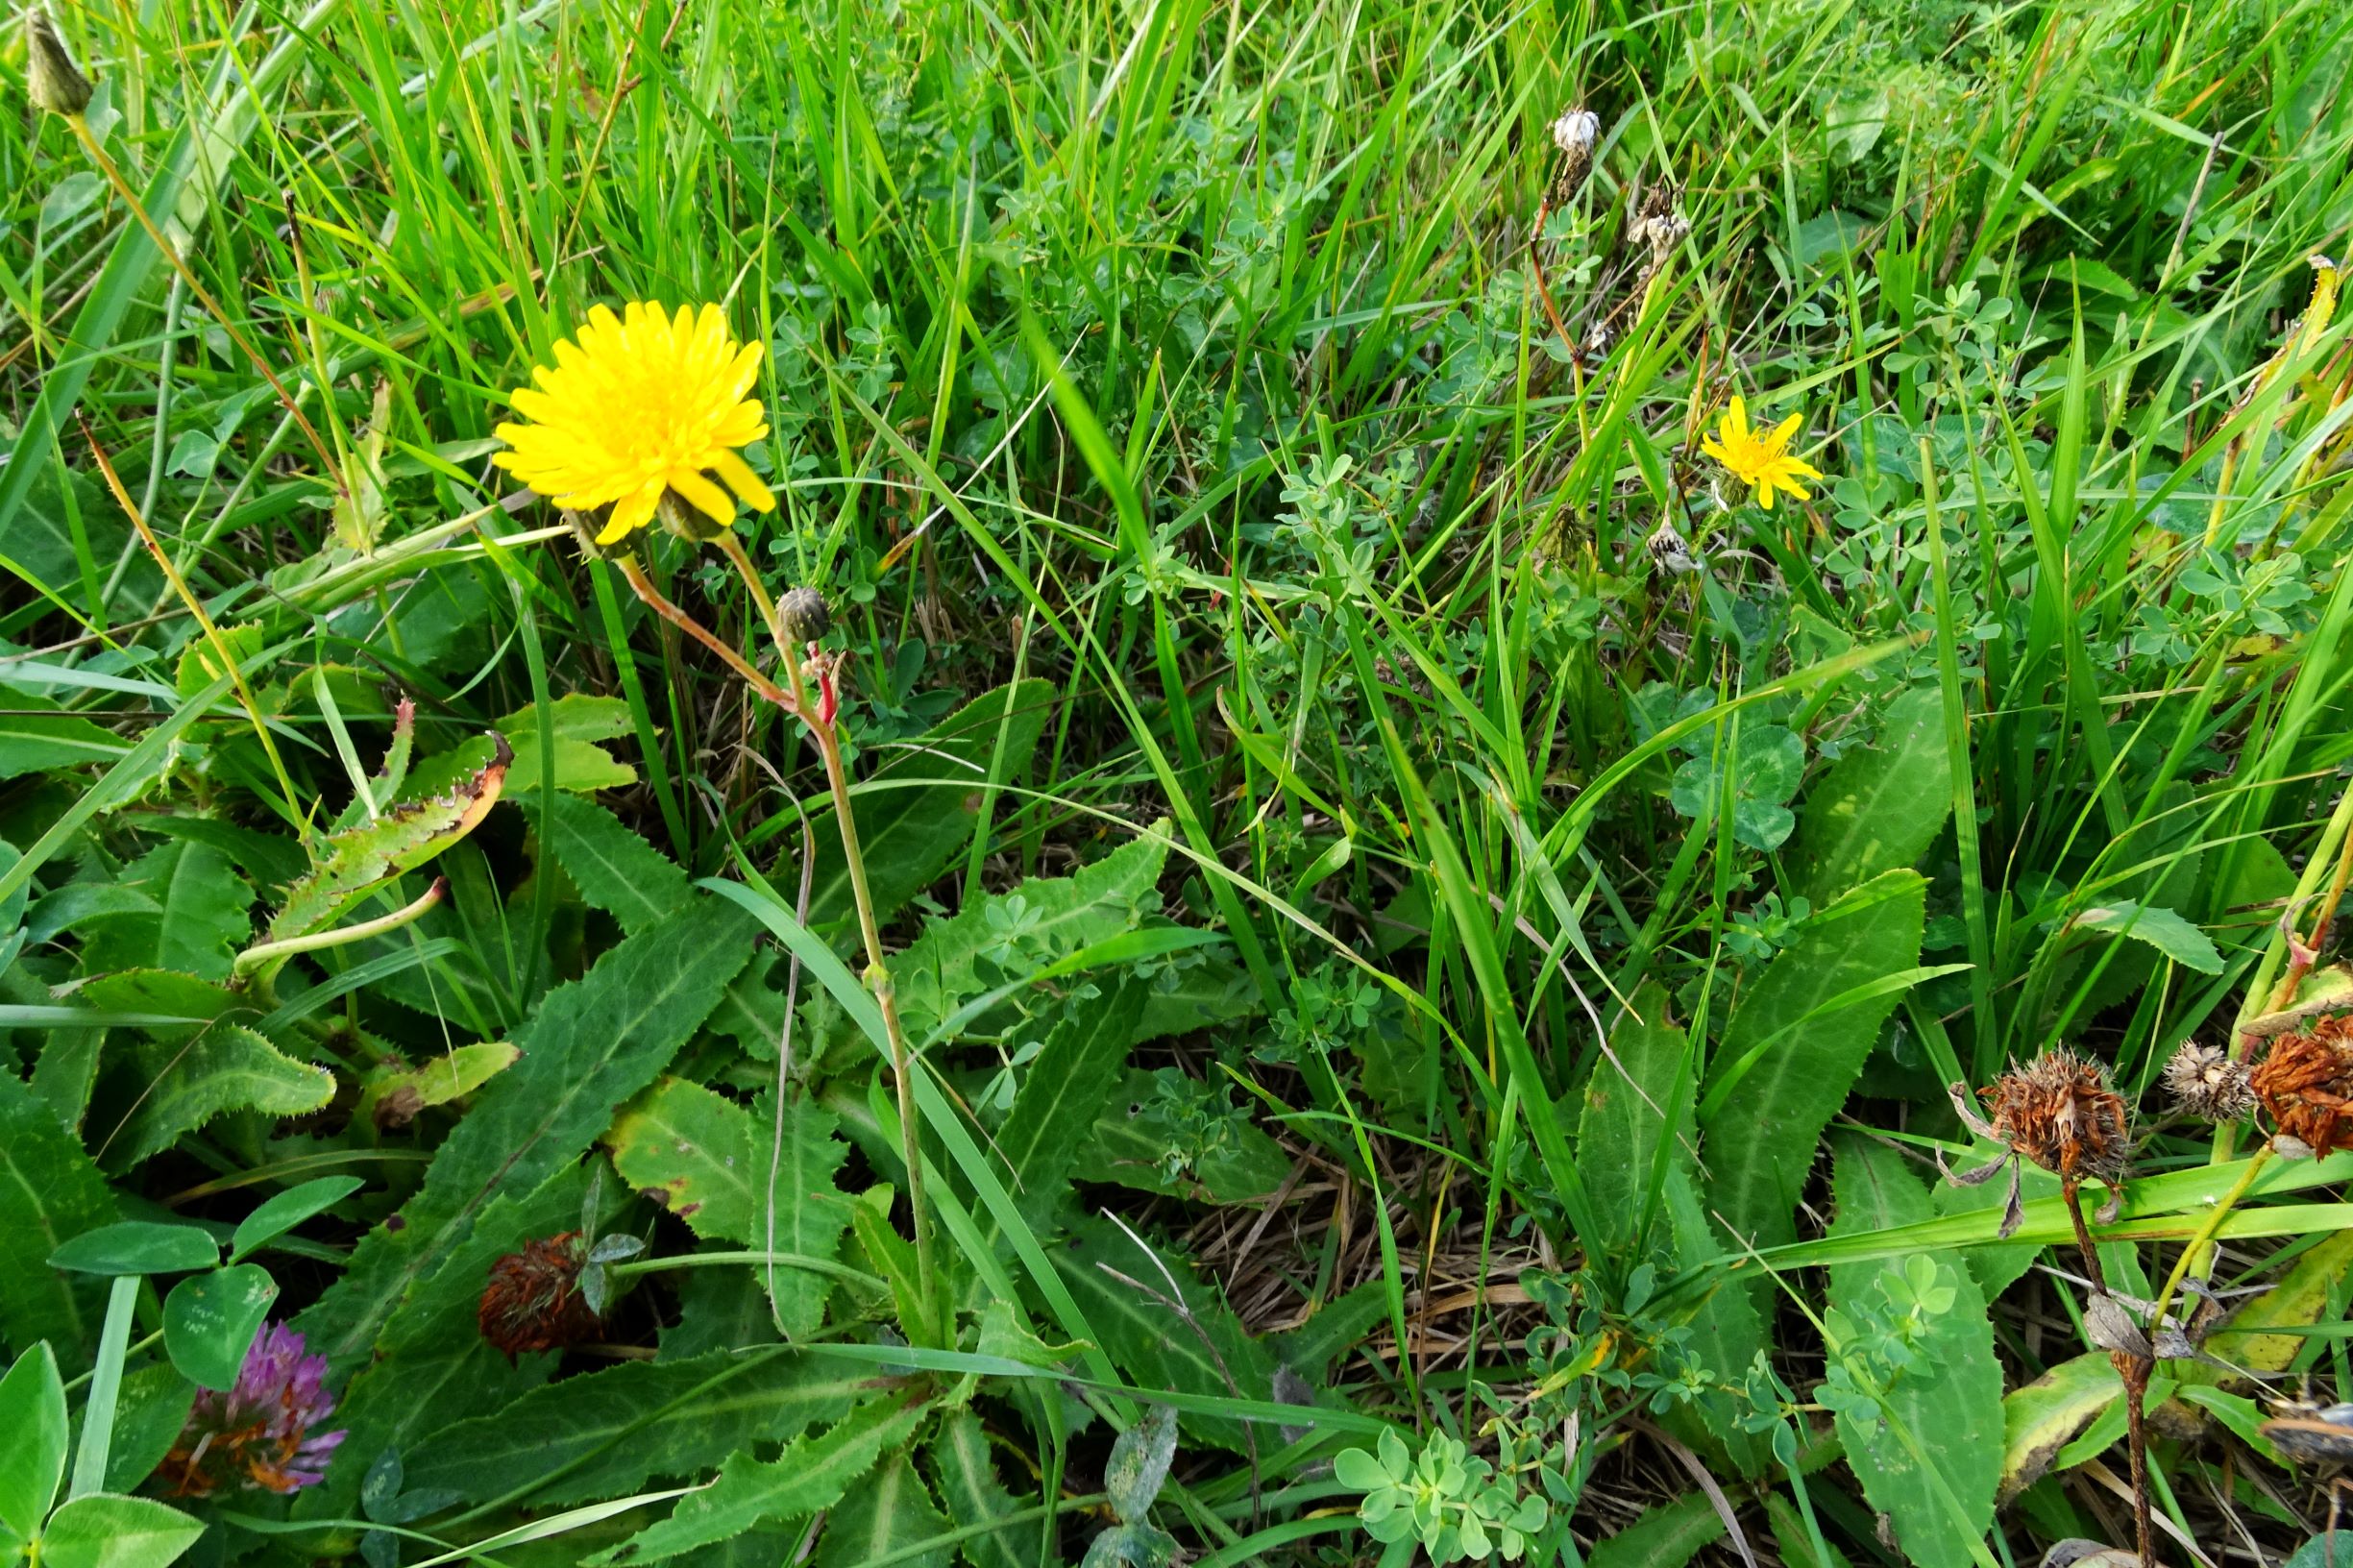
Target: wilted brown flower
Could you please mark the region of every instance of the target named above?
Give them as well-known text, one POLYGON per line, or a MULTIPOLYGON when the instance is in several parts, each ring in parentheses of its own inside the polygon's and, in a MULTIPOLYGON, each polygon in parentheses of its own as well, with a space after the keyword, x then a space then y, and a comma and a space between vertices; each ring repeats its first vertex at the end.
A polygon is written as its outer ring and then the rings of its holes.
POLYGON ((2113 1090, 2106 1066, 2060 1046, 2022 1066, 2014 1068, 1978 1092, 1991 1111, 1994 1137, 2032 1163, 2062 1177, 2096 1177, 2111 1183, 2120 1180, 2128 1164, 2127 1112, 2122 1098, 2113 1090))
POLYGON ((601 1336, 601 1322, 580 1291, 580 1273, 585 1261, 580 1233, 576 1231, 528 1241, 521 1252, 505 1255, 493 1263, 479 1303, 478 1320, 481 1336, 513 1359, 522 1354, 593 1342, 601 1336))
POLYGON ((2162 1077, 2167 1089, 2183 1109, 2200 1119, 2219 1123, 2243 1119, 2255 1105, 2246 1068, 2221 1049, 2193 1041, 2185 1042, 2168 1065, 2162 1077))
POLYGON ((2098 1177, 2112 1189, 2100 1219, 2105 1223, 2120 1206, 2121 1183, 2128 1164, 2128 1117, 2123 1099, 2113 1090, 2105 1066, 2062 1047, 2055 1047, 2029 1063, 2009 1070, 1977 1093, 1992 1112, 1991 1122, 1976 1115, 1963 1084, 1949 1087, 1952 1104, 1966 1125, 1979 1136, 2006 1146, 2004 1157, 1978 1170, 1951 1177, 1962 1185, 1979 1185, 2006 1167, 2011 1173, 2010 1193, 1998 1236, 2011 1236, 2023 1218, 2016 1166, 2022 1159, 2060 1176, 2069 1194, 2082 1178, 2098 1177))
POLYGON ((2353 1146, 2353 1017, 2338 1015, 2316 1019, 2308 1030, 2281 1035, 2247 1075, 2247 1087, 2281 1133, 2301 1141, 2321 1157, 2339 1147, 2353 1146))

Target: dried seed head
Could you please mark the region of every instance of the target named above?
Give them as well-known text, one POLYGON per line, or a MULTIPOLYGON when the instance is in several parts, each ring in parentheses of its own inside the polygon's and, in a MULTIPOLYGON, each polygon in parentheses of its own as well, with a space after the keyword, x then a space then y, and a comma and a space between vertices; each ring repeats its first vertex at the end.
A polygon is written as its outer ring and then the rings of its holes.
POLYGON ((779 616, 786 629, 795 639, 811 643, 822 638, 830 628, 829 610, 823 596, 815 588, 796 587, 786 592, 778 601, 779 616))
POLYGON ((2164 1070, 2164 1084, 2181 1108, 2199 1119, 2219 1123, 2241 1120, 2252 1112, 2255 1101, 2247 1083, 2247 1070, 2221 1049, 2193 1041, 2185 1042, 2164 1070))
POLYGON ((37 8, 28 11, 25 20, 27 91, 34 104, 46 111, 68 116, 82 114, 93 95, 92 84, 76 66, 45 11, 37 8))
POLYGON ((1990 1109, 1995 1138, 2039 1166, 2066 1178, 2096 1177, 2113 1185, 2123 1177, 2128 1159, 2128 1117, 2123 1100, 2113 1090, 2105 1066, 2057 1046, 2032 1062, 2007 1072, 1979 1093, 1990 1109))
POLYGON ((1589 158, 1598 138, 1600 124, 1598 115, 1581 106, 1566 110, 1551 126, 1551 135, 1559 151, 1573 159, 1589 158))
POLYGON ((593 1342, 601 1336, 601 1323, 580 1291, 579 1281, 584 1260, 579 1232, 567 1232, 527 1242, 521 1252, 502 1256, 493 1264, 478 1309, 481 1335, 512 1360, 520 1354, 593 1342))
POLYGON ((2281 1035, 2247 1075, 2247 1087, 2281 1134, 2309 1145, 2315 1154, 2324 1156, 2337 1148, 2353 1146, 2353 1017, 2340 1015, 2317 1018, 2308 1030, 2281 1035))

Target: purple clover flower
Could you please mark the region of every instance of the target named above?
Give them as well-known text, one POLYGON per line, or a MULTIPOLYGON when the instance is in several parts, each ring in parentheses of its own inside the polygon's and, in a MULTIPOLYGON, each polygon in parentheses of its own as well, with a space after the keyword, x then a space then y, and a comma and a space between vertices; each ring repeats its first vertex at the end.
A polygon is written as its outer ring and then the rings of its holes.
POLYGON ((208 1496, 234 1483, 248 1489, 289 1494, 324 1480, 330 1459, 347 1433, 317 1431, 336 1407, 323 1381, 329 1365, 326 1358, 306 1353, 304 1335, 281 1323, 266 1325, 249 1349, 237 1378, 229 1391, 200 1389, 183 1432, 160 1471, 171 1481, 174 1496, 208 1496))

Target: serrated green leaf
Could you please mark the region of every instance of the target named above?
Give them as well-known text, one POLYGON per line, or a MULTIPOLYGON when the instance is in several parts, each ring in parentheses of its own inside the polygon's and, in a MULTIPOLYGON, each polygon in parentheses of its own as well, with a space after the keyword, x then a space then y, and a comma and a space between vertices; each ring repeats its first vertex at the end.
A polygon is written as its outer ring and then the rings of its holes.
POLYGON ((1680 1568, 1725 1533, 1724 1522, 1704 1494, 1693 1492, 1652 1507, 1628 1527, 1595 1545, 1585 1556, 1586 1568, 1680 1568))
POLYGON ((1117 1090, 1141 1008, 1144 987, 1124 976, 1106 993, 1071 1001, 1026 1070, 1012 1109, 994 1141, 1013 1177, 1007 1184, 1024 1220, 1042 1232, 1060 1202, 1091 1132, 1117 1090))
MULTIPOLYGON (((702 1237, 830 1261, 850 1219, 849 1200, 834 1187, 834 1175, 849 1151, 834 1137, 835 1117, 818 1103, 797 1097, 788 1102, 782 1128, 784 1157, 776 1180, 774 1247, 768 1246, 768 1170, 777 1132, 772 1100, 765 1098, 753 1113, 695 1083, 666 1078, 624 1109, 605 1137, 617 1170, 634 1188, 667 1208, 702 1237)), ((778 1311, 789 1334, 803 1335, 820 1327, 830 1279, 779 1265, 755 1271, 764 1280, 773 1277, 778 1311)))
MULTIPOLYGON (((1682 1078, 1688 1046, 1685 1028, 1671 1022, 1666 990, 1655 981, 1644 984, 1630 1000, 1630 1012, 1610 1032, 1609 1048, 1596 1063, 1588 1082, 1580 1121, 1576 1156, 1598 1216, 1611 1228, 1610 1245, 1630 1245, 1642 1216, 1656 1150, 1668 1117, 1674 1118, 1679 1140, 1693 1139, 1695 1084, 1682 1078)), ((1686 1143, 1680 1142, 1670 1163, 1684 1169, 1697 1168, 1686 1143)))
MULTIPOLYGON (((932 1481, 950 1517, 966 1527, 1006 1517, 1020 1510, 999 1480, 981 1420, 968 1409, 956 1411, 944 1422, 927 1452, 932 1481)), ((1038 1528, 1033 1522, 1025 1527, 1010 1526, 968 1537, 957 1549, 970 1568, 1038 1568, 1038 1528)))
POLYGON ((2127 936, 2154 947, 2162 956, 2198 972, 2218 975, 2224 968, 2223 960, 2207 934, 2172 909, 2143 905, 2125 899, 2080 911, 2071 923, 2075 927, 2127 936))
POLYGON ((1807 792, 1788 867, 1793 886, 1819 907, 1848 889, 1886 871, 1915 866, 1943 828, 1952 807, 1950 758, 1944 730, 1942 691, 1923 686, 1897 698, 1887 709, 1876 745, 1847 753, 1807 792))
POLYGON ((164 1343, 172 1363, 191 1382, 203 1387, 225 1391, 233 1385, 279 1289, 266 1270, 256 1264, 242 1263, 184 1278, 173 1287, 164 1304, 164 1343))
POLYGON ((1028 878, 1011 891, 977 900, 947 919, 933 921, 892 964, 895 992, 905 1025, 919 1042, 964 1003, 1022 973, 1031 972, 1133 928, 1160 907, 1156 885, 1165 859, 1165 842, 1155 836, 1138 840, 1068 876, 1028 878))
POLYGON ((43 1532, 40 1554, 45 1568, 161 1568, 180 1557, 205 1531, 203 1521, 154 1500, 98 1492, 73 1499, 59 1508, 43 1532))
MULTIPOLYGON (((2208 1335, 2207 1346, 2218 1357, 2252 1372, 2275 1373, 2287 1370, 2311 1341, 2300 1335, 2264 1333, 2268 1329, 2304 1327, 2316 1322, 2328 1311, 2333 1291, 2353 1268, 2353 1232, 2341 1231, 2323 1239, 2298 1256, 2269 1287, 2243 1302, 2208 1335)), ((2184 1384, 2219 1384, 2242 1383, 2238 1374, 2207 1362, 2182 1362, 2169 1366, 2184 1384)))
POLYGON ((867 1564, 886 1559, 917 1568, 949 1568, 954 1553, 950 1546, 900 1556, 909 1548, 947 1533, 950 1523, 932 1501, 908 1455, 901 1453, 886 1459, 873 1476, 860 1482, 828 1515, 813 1560, 816 1568, 866 1568, 867 1564))
POLYGON ((104 1290, 94 1281, 52 1270, 47 1259, 68 1240, 116 1219, 115 1199, 81 1145, 13 1072, 0 1071, 0 1335, 18 1353, 42 1339, 50 1340, 67 1364, 77 1361, 97 1336, 104 1290))
POLYGON ((534 1507, 568 1505, 642 1489, 654 1481, 684 1477, 717 1466, 731 1454, 795 1438, 813 1423, 836 1420, 847 1412, 871 1378, 859 1366, 782 1350, 748 1356, 723 1349, 687 1360, 624 1363, 527 1391, 502 1409, 441 1429, 407 1460, 406 1486, 412 1490, 448 1490, 463 1502, 502 1496, 546 1476, 527 1496, 534 1507))
POLYGON ((731 1537, 767 1523, 797 1519, 839 1504, 885 1453, 907 1441, 929 1413, 926 1405, 899 1406, 886 1402, 866 1406, 824 1433, 796 1438, 774 1461, 763 1462, 738 1452, 723 1464, 715 1484, 679 1501, 671 1517, 588 1560, 592 1564, 632 1565, 659 1560, 731 1537))
POLYGON ((548 992, 535 1014, 511 1037, 523 1058, 483 1090, 437 1154, 421 1190, 400 1211, 401 1229, 379 1226, 360 1240, 344 1274, 299 1321, 314 1348, 346 1368, 368 1351, 386 1319, 414 1282, 431 1273, 465 1236, 482 1206, 501 1191, 528 1191, 572 1161, 608 1125, 617 1107, 651 1081, 695 1029, 751 952, 751 921, 731 902, 704 897, 661 924, 606 951, 581 978, 548 992))
MULTIPOLYGON (((183 698, 193 697, 229 671, 208 635, 197 635, 184 646, 175 665, 174 687, 183 698)), ((249 660, 268 645, 264 626, 249 623, 219 627, 220 647, 239 665, 249 660)))
MULTIPOLYGON (((1056 694, 1050 682, 1028 680, 976 697, 911 745, 874 752, 872 771, 856 784, 853 804, 876 919, 886 919, 951 866, 968 845, 978 821, 979 806, 1002 735, 1002 781, 1025 775, 1056 694)), ((816 862, 809 911, 812 925, 827 926, 852 919, 854 907, 837 828, 822 818, 816 823, 816 862)))
POLYGON ((214 981, 229 979, 233 958, 251 939, 253 891, 222 850, 189 840, 171 840, 158 846, 123 870, 116 886, 152 903, 154 913, 133 912, 91 920, 85 940, 84 965, 86 971, 157 968, 184 972, 214 981))
MULTIPOLYGON (((135 1062, 146 1088, 126 1113, 96 1139, 99 1158, 110 1171, 130 1168, 228 1111, 255 1111, 280 1116, 308 1114, 326 1105, 335 1093, 335 1077, 330 1069, 295 1061, 255 1030, 222 1020, 198 1029, 184 1042, 147 1037, 136 1047, 135 1062)), ((93 1133, 105 1123, 93 1117, 93 1133)))
MULTIPOLYGON (((588 904, 612 914, 625 932, 635 935, 674 914, 689 900, 689 882, 684 871, 592 799, 559 790, 551 804, 555 856, 588 904)), ((515 773, 525 790, 511 798, 536 829, 542 806, 534 790, 535 774, 515 773)))
POLYGON ((368 894, 395 876, 421 866, 464 838, 485 817, 501 796, 513 755, 502 747, 478 771, 442 792, 398 804, 374 821, 362 822, 334 835, 317 847, 317 866, 288 888, 270 928, 271 941, 279 941, 325 929, 368 894))
MULTIPOLYGON (((130 751, 128 744, 91 721, 61 711, 0 715, 0 779, 96 763, 112 765, 130 751)), ((26 697, 12 697, 10 707, 54 709, 57 704, 26 697)))
MULTIPOLYGON (((1841 1409, 1835 1420, 1849 1461, 1873 1507, 1887 1516, 1908 1560, 1925 1568, 1965 1568, 1978 1559, 1973 1547, 1992 1526, 2004 1455, 1984 1439, 2003 1419, 2001 1372, 1994 1355, 1992 1323, 1975 1282, 1956 1259, 1935 1265, 1956 1294, 1950 1309, 1931 1318, 1916 1349, 1918 1363, 1895 1377, 1876 1420, 1841 1409)), ((1836 1153, 1834 1235, 1852 1235, 1932 1218, 1928 1190, 1892 1149, 1859 1138, 1841 1139, 1836 1153)), ((1904 1263, 1893 1260, 1830 1268, 1827 1298, 1832 1307, 1855 1319, 1885 1311, 1882 1284, 1903 1278, 1904 1263)))
POLYGON ((37 1343, 20 1354, 0 1383, 0 1528, 22 1539, 32 1538, 48 1513, 63 1477, 68 1440, 68 1418, 65 1395, 54 1354, 46 1343, 37 1343))
MULTIPOLYGON (((1085 1220, 1073 1226, 1050 1254, 1086 1318, 1100 1336, 1102 1348, 1136 1386, 1211 1396, 1271 1399, 1275 1358, 1266 1343, 1248 1335, 1233 1312, 1195 1274, 1190 1262, 1167 1246, 1155 1247, 1156 1256, 1176 1281, 1182 1300, 1218 1353, 1165 1306, 1098 1264, 1166 1295, 1170 1281, 1124 1233, 1107 1220, 1085 1220)), ((1183 1413, 1185 1433, 1238 1454, 1249 1450, 1241 1425, 1228 1417, 1183 1413)))
MULTIPOLYGON (((1732 1382, 1744 1377, 1759 1352, 1768 1350, 1768 1323, 1755 1292, 1726 1281, 1719 1284, 1692 1314, 1686 1326, 1688 1350, 1695 1360, 1732 1382)), ((1760 1435, 1741 1430, 1737 1422, 1743 1413, 1728 1393, 1718 1390, 1662 1414, 1662 1424, 1694 1446, 1720 1453, 1744 1475, 1760 1474, 1768 1458, 1767 1445, 1760 1435)), ((1699 1267, 1726 1251, 1701 1202, 1694 1175, 1679 1164, 1669 1168, 1662 1195, 1667 1253, 1676 1268, 1699 1267)))
MULTIPOLYGON (((638 778, 635 769, 617 760, 599 744, 629 734, 633 723, 626 701, 622 698, 572 692, 549 704, 554 761, 554 786, 559 792, 583 793, 632 786, 638 778)), ((491 736, 475 736, 451 749, 417 762, 411 767, 411 794, 437 794, 493 759, 497 743, 491 736)), ((537 789, 542 779, 539 717, 536 707, 527 706, 497 720, 495 727, 509 745, 514 758, 508 775, 518 789, 537 789)))
POLYGON ((753 1126, 748 1111, 699 1083, 664 1077, 624 1108, 603 1138, 617 1171, 632 1188, 683 1221, 700 1237, 749 1242, 759 1206, 753 1160, 753 1126))
POLYGON ((381 1131, 406 1124, 425 1109, 451 1103, 475 1092, 520 1059, 518 1047, 506 1041, 481 1041, 453 1048, 419 1066, 403 1068, 383 1067, 368 1073, 354 1118, 373 1120, 381 1131))
POLYGON ((1739 1064, 1753 1050, 1774 1041, 1766 1055, 1751 1066, 1725 1106, 1702 1124, 1711 1173, 1710 1206, 1742 1240, 1760 1247, 1795 1239, 1792 1215, 1822 1132, 1844 1102, 1898 996, 1882 995, 1827 1012, 1825 1004, 1918 964, 1926 885, 1917 871, 1887 871, 1847 894, 1808 921, 1741 996, 1714 1060, 1720 1064, 1739 1064))
MULTIPOLYGON (((479 1335, 478 1302, 493 1263, 531 1240, 577 1227, 588 1183, 584 1167, 568 1163, 533 1190, 522 1192, 510 1184, 487 1199, 465 1237, 434 1254, 434 1266, 404 1280, 404 1286, 341 1397, 334 1422, 348 1431, 323 1483, 301 1492, 293 1510, 297 1518, 334 1518, 350 1513, 368 1470, 388 1448, 422 1455, 431 1434, 488 1409, 495 1409, 547 1379, 553 1357, 536 1356, 511 1361, 479 1335)), ((319 1349, 313 1309, 294 1321, 319 1349)))

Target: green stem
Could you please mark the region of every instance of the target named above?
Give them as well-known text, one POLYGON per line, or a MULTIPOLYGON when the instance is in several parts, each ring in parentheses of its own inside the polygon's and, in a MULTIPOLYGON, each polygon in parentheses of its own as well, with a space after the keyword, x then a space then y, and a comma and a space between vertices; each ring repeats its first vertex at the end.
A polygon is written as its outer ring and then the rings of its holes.
POLYGON ((778 1251, 740 1251, 718 1253, 697 1253, 603 1264, 609 1278, 620 1279, 642 1274, 708 1266, 776 1264, 838 1278, 878 1293, 889 1291, 886 1281, 838 1262, 797 1253, 778 1251))
POLYGON ((446 877, 436 877, 426 893, 406 906, 376 919, 311 934, 257 944, 241 952, 233 965, 233 982, 242 982, 266 968, 273 969, 296 954, 325 949, 379 936, 412 923, 440 903, 449 890, 446 877))
POLYGON ((2224 1221, 2254 1184, 2256 1178, 2271 1157, 2273 1151, 2267 1143, 2258 1148, 2246 1163, 2239 1179, 2220 1198, 2182 1252, 2156 1301, 2150 1325, 2152 1334, 2163 1326, 2166 1311, 2199 1256, 2210 1245, 2224 1221))
POLYGON ((804 725, 820 750, 833 800, 868 963, 863 976, 881 1015, 892 1058, 919 1287, 926 1308, 933 1299, 933 1272, 929 1230, 922 1191, 919 1119, 913 1090, 914 1055, 898 1015, 852 811, 848 780, 835 723, 810 705, 801 671, 801 661, 776 606, 739 539, 730 531, 721 532, 717 541, 752 596, 774 641, 792 692, 786 706, 804 725))

